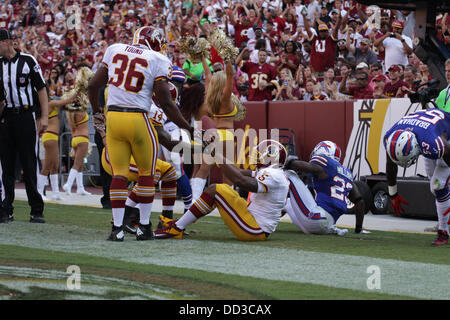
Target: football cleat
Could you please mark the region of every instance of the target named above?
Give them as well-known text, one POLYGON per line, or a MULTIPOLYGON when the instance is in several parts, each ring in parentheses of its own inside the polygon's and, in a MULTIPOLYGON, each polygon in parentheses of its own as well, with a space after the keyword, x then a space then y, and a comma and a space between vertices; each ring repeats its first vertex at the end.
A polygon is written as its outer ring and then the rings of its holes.
POLYGON ((35 216, 31 215, 30 218, 29 222, 32 223, 45 223, 45 221, 42 216, 35 216))
POLYGON ((168 221, 169 223, 172 219, 173 221, 173 212, 171 211, 163 211, 163 213, 159 216, 159 220, 160 220, 158 224, 157 229, 160 229, 168 226, 168 221))
POLYGON ((435 239, 432 243, 433 246, 447 245, 448 244, 449 236, 447 232, 448 231, 439 230, 438 231, 437 235, 435 239))
POLYGON ((167 222, 167 227, 155 230, 154 235, 156 239, 167 239, 171 238, 178 239, 182 239, 183 235, 183 230, 179 229, 176 225, 176 220, 171 220, 167 222))
POLYGON ((136 234, 137 230, 136 226, 133 223, 129 222, 127 223, 125 223, 123 227, 123 230, 128 233, 132 234, 136 234))
POLYGON ((152 232, 151 228, 151 224, 145 225, 143 225, 139 223, 138 227, 136 229, 136 240, 138 241, 153 240, 154 238, 153 232, 152 232))
POLYGON ((111 233, 107 239, 107 240, 111 241, 120 242, 124 240, 124 232, 122 226, 121 227, 117 227, 113 225, 111 233))

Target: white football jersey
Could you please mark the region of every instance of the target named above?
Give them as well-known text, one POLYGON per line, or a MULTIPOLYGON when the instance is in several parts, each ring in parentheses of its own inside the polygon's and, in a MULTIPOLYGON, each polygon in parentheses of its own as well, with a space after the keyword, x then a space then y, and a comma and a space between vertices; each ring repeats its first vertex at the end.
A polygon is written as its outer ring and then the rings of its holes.
POLYGON ((149 112, 152 104, 153 86, 156 81, 163 79, 169 79, 172 71, 172 65, 168 58, 158 52, 139 46, 120 44, 120 43, 109 46, 106 51, 102 62, 108 69, 108 81, 109 87, 107 105, 114 105, 126 108, 139 108, 147 110, 149 112))
POLYGON ((148 116, 152 121, 161 126, 164 126, 167 120, 167 117, 163 110, 160 108, 153 102, 151 106, 150 111, 148 116))
POLYGON ((258 171, 256 178, 259 185, 260 183, 266 192, 251 193, 250 202, 248 209, 249 211, 254 217, 261 229, 268 233, 273 233, 275 230, 281 218, 281 212, 284 207, 289 190, 289 182, 281 168, 268 167, 258 171))

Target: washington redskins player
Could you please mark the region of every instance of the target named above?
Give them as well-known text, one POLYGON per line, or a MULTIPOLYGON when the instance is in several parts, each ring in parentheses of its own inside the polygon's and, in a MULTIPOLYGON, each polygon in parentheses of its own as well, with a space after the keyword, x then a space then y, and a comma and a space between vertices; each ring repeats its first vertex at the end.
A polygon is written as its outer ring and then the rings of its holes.
POLYGON ((182 238, 184 229, 198 219, 208 214, 217 207, 223 220, 230 230, 234 233, 238 240, 245 241, 260 241, 267 240, 271 233, 275 231, 281 217, 281 211, 284 207, 289 189, 289 182, 282 170, 287 158, 287 152, 283 145, 274 140, 264 140, 257 145, 251 154, 250 161, 256 163, 260 170, 254 171, 239 169, 235 164, 222 164, 221 169, 225 176, 236 186, 241 190, 251 192, 250 203, 243 199, 229 184, 212 184, 204 191, 200 197, 182 217, 176 220, 159 217, 165 227, 155 230, 155 239, 182 238))
POLYGON ((116 43, 108 47, 104 55, 103 63, 89 83, 88 93, 94 114, 94 120, 102 117, 103 113, 99 105, 98 96, 100 88, 108 84, 106 128, 106 141, 112 169, 112 179, 110 187, 110 194, 114 224, 108 240, 115 241, 124 241, 123 222, 125 203, 128 197, 127 176, 129 171, 130 157, 134 157, 138 170, 138 180, 136 192, 129 195, 130 199, 139 205, 140 213, 140 221, 136 234, 136 240, 151 240, 153 236, 149 222, 155 190, 154 180, 155 168, 158 151, 158 140, 156 132, 148 116, 152 103, 153 92, 162 109, 170 120, 193 135, 193 127, 184 119, 179 110, 172 100, 168 82, 172 69, 171 62, 163 54, 166 49, 166 42, 159 30, 150 26, 138 28, 135 33, 131 44, 116 43))

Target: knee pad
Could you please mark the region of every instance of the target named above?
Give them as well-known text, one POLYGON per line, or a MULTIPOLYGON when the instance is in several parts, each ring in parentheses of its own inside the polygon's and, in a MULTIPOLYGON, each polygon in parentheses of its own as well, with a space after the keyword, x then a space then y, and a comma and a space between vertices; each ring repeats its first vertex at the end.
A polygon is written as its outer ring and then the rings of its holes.
POLYGON ((448 190, 448 186, 450 178, 450 169, 445 163, 442 159, 439 159, 436 164, 436 166, 433 174, 431 178, 430 179, 430 186, 431 192, 435 194, 437 198, 438 197, 438 193, 442 195, 443 190, 447 188, 448 190))

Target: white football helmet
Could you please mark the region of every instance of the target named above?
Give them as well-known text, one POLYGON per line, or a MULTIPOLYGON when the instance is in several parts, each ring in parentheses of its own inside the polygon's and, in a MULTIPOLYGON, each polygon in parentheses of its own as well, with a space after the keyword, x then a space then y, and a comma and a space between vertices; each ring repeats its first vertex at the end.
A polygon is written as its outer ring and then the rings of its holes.
POLYGON ((387 153, 392 161, 398 165, 406 168, 414 164, 420 154, 419 145, 415 136, 412 132, 404 130, 396 130, 387 138, 386 145, 386 149, 387 153))
POLYGON ((332 158, 339 162, 342 154, 341 150, 337 144, 331 141, 320 141, 314 148, 310 156, 310 158, 317 155, 324 155, 332 158))
POLYGON ((249 156, 249 160, 251 164, 256 164, 257 168, 265 167, 276 164, 282 167, 285 165, 287 158, 287 152, 285 148, 282 144, 275 140, 269 140, 262 140, 254 149, 249 156))

